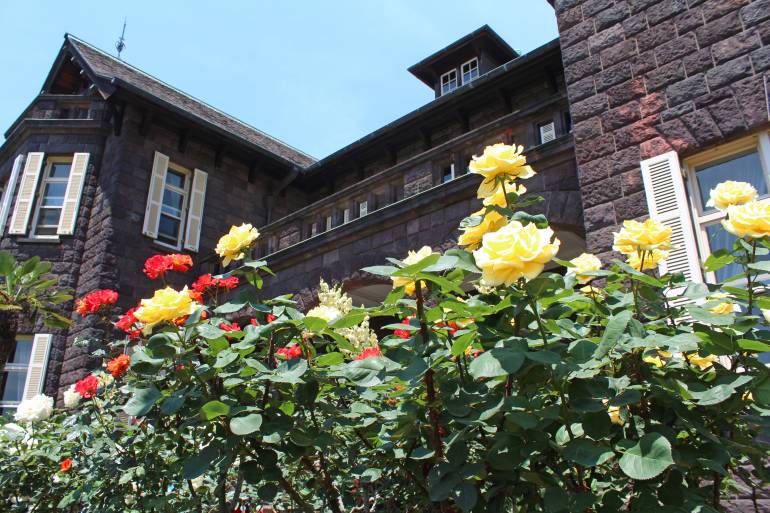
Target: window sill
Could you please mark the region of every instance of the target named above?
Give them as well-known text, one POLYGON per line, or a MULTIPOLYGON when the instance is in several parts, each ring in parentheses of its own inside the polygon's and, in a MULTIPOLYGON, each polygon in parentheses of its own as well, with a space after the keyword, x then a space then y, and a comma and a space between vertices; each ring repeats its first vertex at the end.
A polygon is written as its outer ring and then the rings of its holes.
POLYGON ((17 239, 17 242, 22 243, 51 244, 57 244, 61 242, 60 236, 52 236, 50 237, 21 237, 17 239))

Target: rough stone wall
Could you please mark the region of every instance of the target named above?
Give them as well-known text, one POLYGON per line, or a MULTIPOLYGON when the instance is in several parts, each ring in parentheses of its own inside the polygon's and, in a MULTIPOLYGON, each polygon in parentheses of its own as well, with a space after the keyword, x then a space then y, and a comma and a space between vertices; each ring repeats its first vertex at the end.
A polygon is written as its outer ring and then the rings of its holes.
POLYGON ((672 150, 684 157, 725 140, 748 134, 768 124, 767 80, 770 75, 770 0, 556 0, 555 5, 572 116, 589 251, 606 254, 611 250, 612 233, 620 221, 648 214, 638 161, 672 150))

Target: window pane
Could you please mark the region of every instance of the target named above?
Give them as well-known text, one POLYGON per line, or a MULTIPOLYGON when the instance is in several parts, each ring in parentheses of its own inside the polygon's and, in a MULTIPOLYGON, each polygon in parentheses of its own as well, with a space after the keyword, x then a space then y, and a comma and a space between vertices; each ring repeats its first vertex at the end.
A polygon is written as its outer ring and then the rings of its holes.
MULTIPOLYGON (((721 223, 717 222, 706 227, 707 236, 711 253, 721 249, 731 250, 736 239, 736 237, 728 232, 722 227, 721 223)), ((739 263, 731 263, 715 271, 716 279, 721 282, 744 271, 742 267, 739 263)), ((770 255, 762 257, 758 257, 758 260, 770 260, 770 255)))
POLYGON ((173 244, 177 244, 180 225, 180 221, 163 214, 160 217, 158 232, 160 238, 165 239, 173 244))
POLYGON ((65 194, 67 183, 55 182, 57 183, 46 183, 42 200, 42 206, 62 206, 65 194))
POLYGON ((49 177, 54 178, 60 178, 65 179, 69 177, 71 165, 70 163, 55 163, 51 165, 49 177))
POLYGON ((182 189, 184 189, 185 183, 185 175, 168 169, 166 177, 166 184, 182 189))
POLYGON ((61 209, 59 208, 55 208, 41 207, 38 216, 38 227, 43 226, 58 226, 61 209))
POLYGON ((181 217, 182 209, 184 200, 184 196, 182 194, 166 189, 164 191, 162 211, 172 216, 181 217))
POLYGON ((19 402, 21 401, 23 395, 23 391, 26 378, 26 371, 14 370, 10 370, 2 373, 2 381, 0 385, 2 389, 2 401, 19 402))
POLYGON ((753 152, 714 164, 697 169, 697 180, 700 190, 702 204, 704 208, 709 199, 710 190, 720 183, 726 180, 742 181, 751 183, 757 190, 760 196, 768 194, 767 180, 764 178, 758 152, 753 152))
POLYGON ((21 364, 29 364, 32 347, 32 339, 21 338, 16 340, 16 342, 13 355, 9 358, 8 363, 21 364))

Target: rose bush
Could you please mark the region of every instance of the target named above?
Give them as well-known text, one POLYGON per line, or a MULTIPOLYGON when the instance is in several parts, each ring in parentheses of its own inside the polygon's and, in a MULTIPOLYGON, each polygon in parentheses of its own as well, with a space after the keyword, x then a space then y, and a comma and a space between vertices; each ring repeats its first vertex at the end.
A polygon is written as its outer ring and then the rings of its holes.
POLYGON ((68 409, 7 424, 0 434, 0 482, 3 511, 68 509, 91 512, 218 511, 269 504, 280 510, 350 512, 501 512, 720 511, 722 501, 739 482, 758 490, 767 483, 767 420, 770 413, 770 372, 755 356, 770 349, 770 335, 762 315, 770 306, 762 284, 770 240, 751 235, 705 261, 707 271, 738 262, 745 272, 727 284, 689 284, 681 274, 658 276, 648 269, 671 249, 670 230, 658 222, 627 223, 615 240, 628 262, 617 260, 606 266, 588 254, 569 262, 554 259, 559 244, 545 218, 521 210, 539 200, 525 197, 513 181, 532 175, 518 149, 495 147, 483 161, 483 196, 499 198, 463 222, 463 227, 485 226, 476 251, 450 250, 441 255, 428 248, 365 270, 393 282, 393 291, 375 308, 356 308, 342 290, 322 285, 318 308, 304 315, 287 296, 267 299, 258 296, 266 263, 247 259, 254 232, 234 228, 219 254, 229 262, 243 257, 242 265, 205 281, 238 279, 242 286, 225 302, 220 295, 162 289, 115 325, 126 337, 108 341, 93 355, 108 363, 114 377, 98 371, 64 394, 68 409), (503 217, 506 223, 481 223, 491 212, 503 217), (369 325, 373 318, 383 327, 376 333, 369 325))

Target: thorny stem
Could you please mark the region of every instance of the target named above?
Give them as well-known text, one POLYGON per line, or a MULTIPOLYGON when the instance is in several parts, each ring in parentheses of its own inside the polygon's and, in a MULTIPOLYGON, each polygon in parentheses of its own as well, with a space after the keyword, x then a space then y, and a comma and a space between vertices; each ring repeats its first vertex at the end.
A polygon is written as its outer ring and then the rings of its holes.
POLYGON ((544 349, 548 350, 548 342, 544 327, 537 307, 537 303, 534 298, 527 295, 529 302, 535 316, 541 337, 544 343, 544 349))
MULTIPOLYGON (((747 281, 748 303, 748 309, 747 314, 752 315, 754 296, 752 274, 752 269, 747 267, 747 281)), ((754 263, 756 259, 756 240, 752 240, 752 248, 749 265, 750 264, 754 263)))

